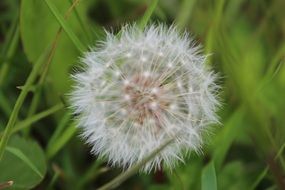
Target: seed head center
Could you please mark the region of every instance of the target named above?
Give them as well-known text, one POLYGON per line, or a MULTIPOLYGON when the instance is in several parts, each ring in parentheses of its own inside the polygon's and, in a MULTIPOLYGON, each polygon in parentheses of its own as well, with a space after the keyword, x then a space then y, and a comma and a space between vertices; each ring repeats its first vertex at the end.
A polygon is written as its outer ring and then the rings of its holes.
POLYGON ((124 103, 128 114, 131 119, 135 122, 141 125, 146 121, 151 121, 149 120, 155 121, 156 124, 159 124, 161 114, 164 108, 170 104, 164 98, 166 92, 164 88, 160 83, 157 77, 151 75, 147 75, 143 74, 136 74, 132 76, 128 83, 125 83, 123 89, 124 97, 128 97, 124 103))

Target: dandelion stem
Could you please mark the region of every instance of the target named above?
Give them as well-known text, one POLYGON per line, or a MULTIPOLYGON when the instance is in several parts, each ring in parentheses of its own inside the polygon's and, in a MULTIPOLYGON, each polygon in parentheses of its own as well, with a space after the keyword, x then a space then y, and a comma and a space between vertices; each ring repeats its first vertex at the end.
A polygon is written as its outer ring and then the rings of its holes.
MULTIPOLYGON (((61 103, 60 103, 46 110, 32 116, 16 124, 12 131, 12 134, 17 132, 23 129, 28 128, 31 124, 36 122, 56 112, 63 108, 65 106, 61 103)), ((3 134, 1 131, 0 134, 0 138, 1 138, 3 134)))
POLYGON ((3 189, 8 188, 12 186, 14 182, 12 181, 6 181, 8 182, 1 183, 0 186, 0 190, 3 189))
POLYGON ((32 116, 27 119, 16 124, 13 130, 13 133, 17 132, 25 128, 28 128, 31 124, 36 122, 56 112, 64 108, 64 105, 61 103, 58 104, 46 110, 32 116))
POLYGON ((129 169, 125 172, 121 174, 115 178, 111 181, 106 184, 98 189, 99 190, 107 190, 116 188, 118 186, 126 180, 133 175, 143 166, 152 159, 161 151, 167 146, 174 141, 174 138, 172 138, 168 140, 163 144, 161 145, 141 161, 129 169))
POLYGON ((10 117, 5 129, 3 136, 0 141, 0 160, 2 159, 5 149, 6 146, 11 135, 13 131, 13 126, 14 126, 16 121, 21 107, 28 93, 31 86, 35 80, 40 69, 41 69, 43 63, 43 58, 44 58, 46 54, 44 53, 39 59, 34 66, 20 94, 17 100, 10 117))

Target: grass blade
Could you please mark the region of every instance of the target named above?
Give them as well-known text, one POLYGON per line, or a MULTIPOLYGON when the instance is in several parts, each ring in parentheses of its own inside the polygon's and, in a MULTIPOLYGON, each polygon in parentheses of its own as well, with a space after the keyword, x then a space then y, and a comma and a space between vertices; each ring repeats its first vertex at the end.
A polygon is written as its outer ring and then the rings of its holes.
POLYGON ((21 92, 18 98, 11 114, 9 120, 7 124, 3 135, 0 141, 0 162, 2 158, 5 150, 5 148, 12 133, 12 130, 18 117, 19 112, 26 97, 28 93, 30 88, 35 80, 40 69, 43 63, 44 63, 43 60, 46 54, 44 53, 39 59, 34 66, 28 78, 25 83, 21 92))
MULTIPOLYGON (((39 113, 16 124, 12 131, 12 133, 15 133, 25 128, 30 126, 31 124, 36 122, 54 113, 58 111, 64 107, 62 104, 59 104, 39 113)), ((0 138, 3 134, 4 133, 0 133, 0 138)))
POLYGON ((202 188, 200 189, 205 190, 217 190, 217 185, 216 174, 214 164, 215 163, 211 162, 209 164, 205 166, 202 172, 202 177, 201 182, 202 188))
POLYGON ((32 124, 52 114, 64 108, 64 105, 60 103, 46 110, 34 115, 27 119, 18 123, 13 130, 13 133, 17 132, 25 128, 30 126, 32 124))
POLYGON ((47 149, 47 150, 51 149, 51 148, 57 139, 60 138, 61 135, 63 131, 69 122, 71 118, 71 114, 70 113, 66 113, 62 118, 59 123, 52 135, 48 142, 47 149))
POLYGON ((139 23, 139 25, 138 23, 140 29, 144 29, 148 22, 155 9, 157 5, 159 0, 152 0, 150 5, 143 16, 139 23))
POLYGON ((7 76, 11 61, 11 59, 14 55, 17 49, 19 44, 20 34, 19 35, 20 31, 18 21, 18 14, 17 17, 14 22, 13 21, 12 27, 9 32, 7 43, 8 43, 7 47, 8 48, 4 47, 3 54, 4 61, 3 62, 0 66, 1 67, 0 72, 0 87, 4 86, 4 82, 6 77, 7 76))
MULTIPOLYGON (((265 166, 267 167, 259 174, 257 178, 254 182, 249 189, 252 190, 256 189, 256 188, 261 181, 267 174, 267 173, 269 170, 269 166, 265 166)), ((282 154, 285 148, 285 142, 280 148, 277 153, 277 154, 274 159, 275 160, 276 160, 281 157, 282 157, 282 154)))
POLYGON ((1 109, 7 117, 7 119, 12 111, 12 108, 10 104, 10 101, 8 100, 6 96, 4 96, 4 95, 0 89, 0 107, 1 109))
POLYGON ((215 143, 213 145, 213 154, 212 156, 215 163, 216 168, 218 171, 221 167, 225 159, 229 149, 236 138, 242 133, 245 128, 246 125, 243 123, 244 119, 244 113, 245 111, 244 106, 241 106, 233 113, 225 123, 223 128, 222 129, 217 135, 215 139, 215 143))
POLYGON ((54 143, 49 146, 47 150, 47 156, 49 159, 53 157, 69 140, 73 137, 77 130, 77 129, 75 125, 76 124, 72 124, 72 125, 68 127, 60 137, 61 138, 57 138, 54 143))
POLYGON ((190 19, 194 5, 196 2, 196 0, 190 0, 192 1, 186 0, 184 0, 181 4, 181 8, 179 9, 181 9, 177 18, 177 21, 176 22, 179 28, 183 30, 183 29, 187 24, 187 23, 190 19))
POLYGON ((74 33, 65 20, 61 15, 59 12, 59 11, 50 0, 44 0, 47 5, 52 13, 54 15, 61 26, 67 34, 74 44, 78 49, 80 52, 84 52, 86 48, 85 47, 74 33))

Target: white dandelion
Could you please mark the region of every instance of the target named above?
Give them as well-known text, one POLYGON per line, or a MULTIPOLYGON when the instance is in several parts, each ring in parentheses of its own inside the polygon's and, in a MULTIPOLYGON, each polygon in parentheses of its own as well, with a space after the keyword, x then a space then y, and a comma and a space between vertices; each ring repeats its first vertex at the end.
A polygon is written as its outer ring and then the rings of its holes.
POLYGON ((199 46, 195 45, 186 32, 182 34, 174 27, 169 28, 163 25, 152 25, 143 30, 138 29, 136 25, 132 25, 123 28, 119 36, 107 32, 106 40, 101 42, 99 46, 86 53, 82 60, 84 71, 73 76, 75 83, 74 89, 71 94, 71 104, 74 111, 78 116, 79 126, 82 130, 82 135, 92 147, 92 153, 107 158, 110 164, 127 168, 137 163, 170 138, 175 138, 174 142, 164 149, 142 168, 146 173, 154 169, 158 169, 162 166, 172 169, 178 161, 183 161, 186 153, 200 150, 202 143, 202 135, 210 124, 219 122, 215 113, 219 103, 217 96, 219 86, 215 84, 216 75, 205 66, 206 56, 201 55, 199 46))

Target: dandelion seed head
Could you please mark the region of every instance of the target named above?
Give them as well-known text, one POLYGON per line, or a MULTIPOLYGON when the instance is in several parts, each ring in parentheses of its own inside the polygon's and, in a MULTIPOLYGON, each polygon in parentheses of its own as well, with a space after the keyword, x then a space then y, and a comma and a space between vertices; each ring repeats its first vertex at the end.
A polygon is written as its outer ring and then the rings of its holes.
POLYGON ((163 25, 151 25, 142 31, 135 25, 123 27, 120 37, 108 32, 106 40, 97 47, 86 53, 82 59, 84 71, 73 76, 75 83, 74 89, 71 93, 71 103, 74 113, 78 114, 79 126, 82 130, 82 135, 92 147, 92 153, 107 158, 110 164, 127 168, 137 163, 170 138, 175 138, 174 142, 164 149, 141 169, 147 173, 153 169, 158 169, 163 166, 172 169, 179 161, 183 161, 184 157, 183 152, 200 150, 203 141, 201 135, 209 125, 219 122, 215 113, 219 105, 217 95, 219 88, 215 83, 216 75, 205 66, 205 57, 200 52, 200 48, 195 45, 187 33, 180 34, 175 27, 167 27, 163 25))

